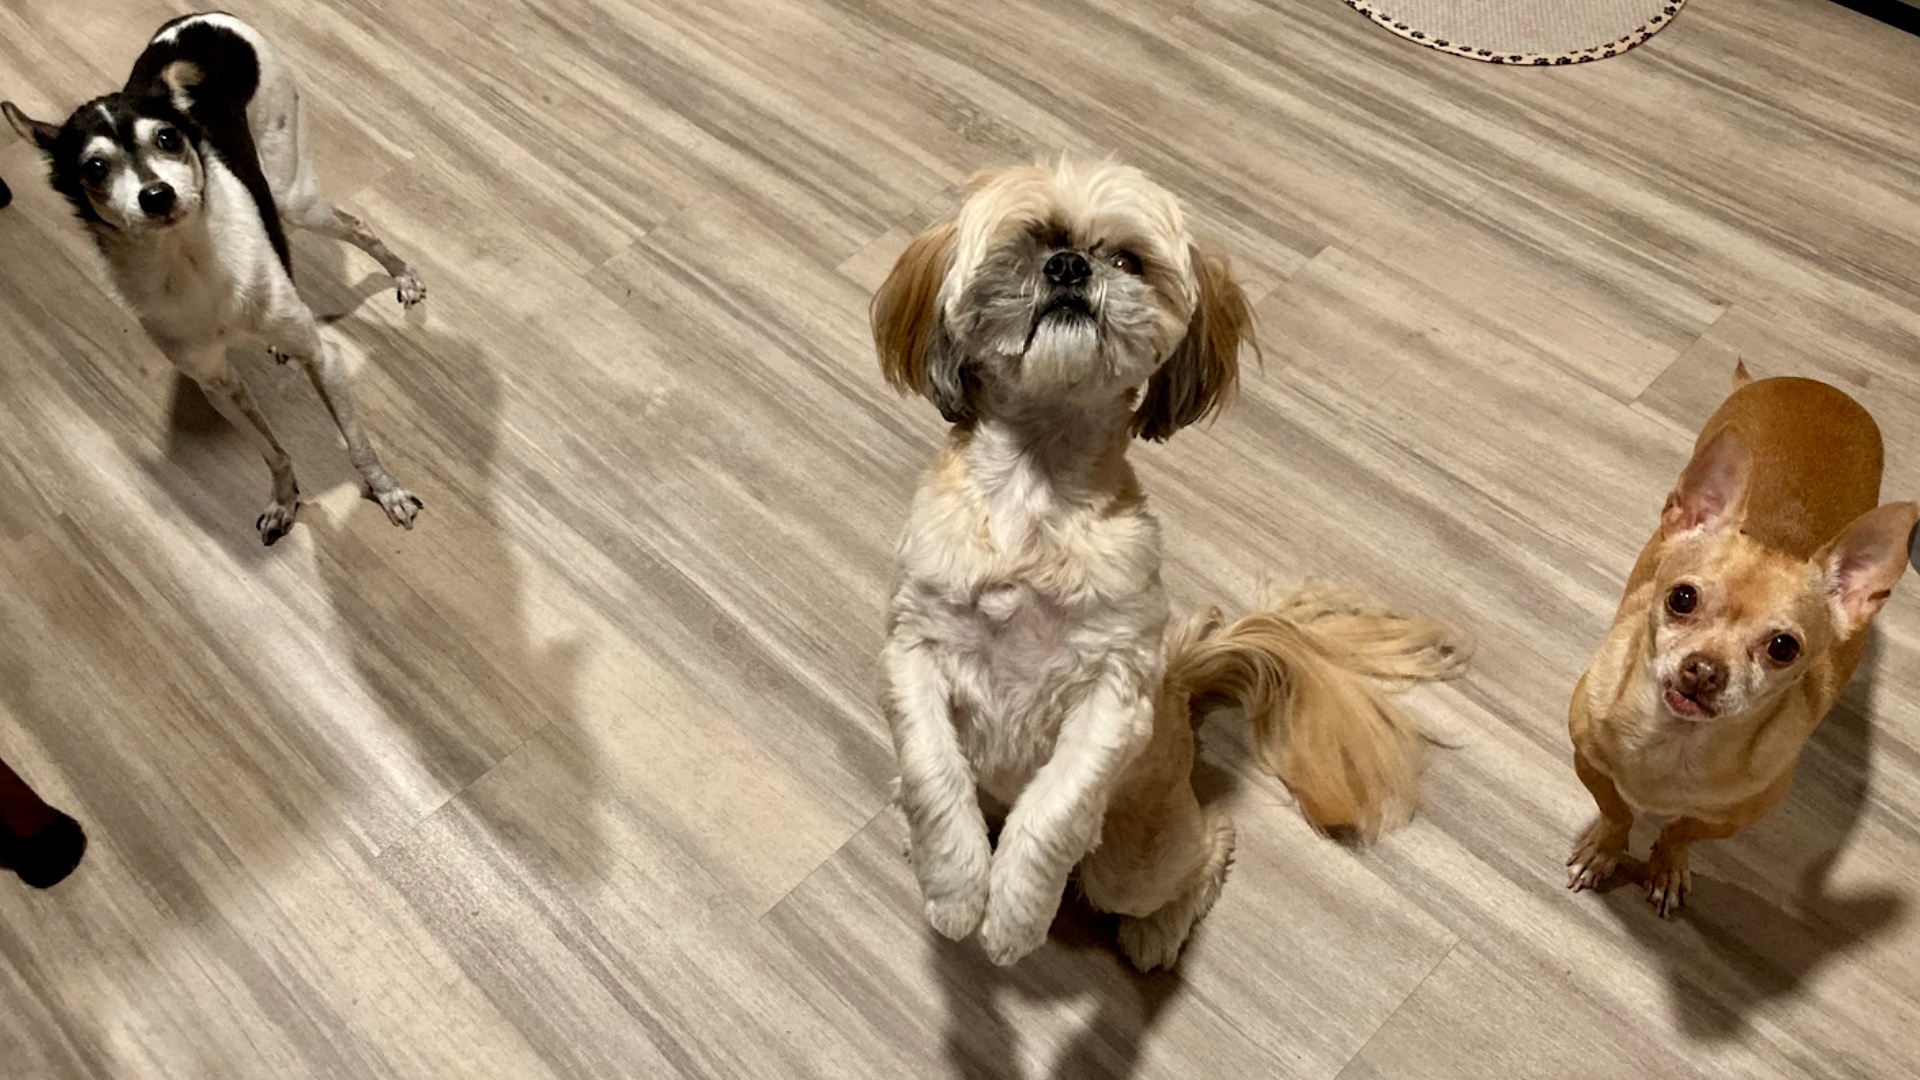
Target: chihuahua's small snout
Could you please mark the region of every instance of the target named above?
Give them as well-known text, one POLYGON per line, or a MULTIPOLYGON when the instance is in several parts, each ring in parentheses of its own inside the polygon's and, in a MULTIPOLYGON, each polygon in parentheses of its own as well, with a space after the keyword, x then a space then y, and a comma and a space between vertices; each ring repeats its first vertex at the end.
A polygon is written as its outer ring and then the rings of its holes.
POLYGON ((1044 266, 1044 273, 1049 282, 1060 287, 1070 287, 1084 283, 1091 275, 1091 266, 1081 253, 1074 251, 1063 251, 1054 254, 1044 266))
POLYGON ((1726 671, 1724 666, 1699 653, 1692 653, 1683 660, 1676 677, 1676 689, 1693 697, 1707 699, 1719 693, 1726 685, 1726 671))
POLYGON ((157 182, 139 190, 138 202, 142 210, 150 215, 161 216, 170 212, 176 204, 176 192, 170 185, 164 182, 157 182))

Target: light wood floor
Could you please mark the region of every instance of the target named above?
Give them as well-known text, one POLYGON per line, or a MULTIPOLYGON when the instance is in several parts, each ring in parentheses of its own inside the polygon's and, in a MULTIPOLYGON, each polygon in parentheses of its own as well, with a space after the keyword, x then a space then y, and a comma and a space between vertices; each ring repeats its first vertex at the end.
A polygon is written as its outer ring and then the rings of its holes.
MULTIPOLYGON (((0 754, 86 824, 94 846, 76 877, 45 895, 0 878, 0 1069, 8 1078, 1087 1077, 1900 1077, 1920 1060, 1920 579, 1886 609, 1876 657, 1808 753, 1790 803, 1750 835, 1699 849, 1696 909, 1664 925, 1633 890, 1567 895, 1562 857, 1592 808, 1570 769, 1563 708, 1687 447, 1734 365, 1830 378, 1860 396, 1887 429, 1890 498, 1920 495, 1920 41, 1820 0, 1694 0, 1673 28, 1622 60, 1548 72, 1485 67, 1407 46, 1333 0, 490 0, 241 3, 299 64, 329 188, 420 266, 432 298, 408 317, 359 253, 297 236, 302 288, 359 357, 362 408, 394 471, 428 502, 419 530, 404 535, 356 497, 326 416, 299 375, 253 357, 248 371, 316 498, 289 539, 266 551, 251 531, 267 474, 105 297, 89 251, 25 145, 6 137, 0 167, 19 195, 0 236, 0 754), (1205 730, 1201 783, 1237 817, 1242 843, 1226 892, 1175 975, 1130 977, 1091 916, 1065 915, 1050 947, 1008 972, 924 929, 887 791, 892 755, 872 698, 891 543, 940 426, 930 408, 882 392, 867 339, 864 304, 892 257, 977 168, 1060 151, 1114 152, 1162 179, 1231 251, 1259 304, 1268 361, 1223 421, 1135 455, 1165 524, 1175 605, 1248 599, 1262 576, 1353 582, 1471 630, 1481 644, 1473 674, 1414 703, 1461 746, 1438 755, 1418 822, 1364 855, 1315 839, 1222 723, 1205 730)), ((174 0, 9 0, 0 10, 0 92, 46 115, 114 86, 174 0)))

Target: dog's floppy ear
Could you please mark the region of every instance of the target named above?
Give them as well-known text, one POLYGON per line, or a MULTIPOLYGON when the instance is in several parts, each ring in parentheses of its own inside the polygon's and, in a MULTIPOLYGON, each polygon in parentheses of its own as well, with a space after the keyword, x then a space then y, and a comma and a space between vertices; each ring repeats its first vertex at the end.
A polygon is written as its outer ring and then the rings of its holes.
POLYGON ((902 393, 919 393, 932 400, 948 422, 957 423, 973 416, 972 387, 946 329, 938 298, 951 262, 957 226, 950 222, 933 226, 909 244, 872 300, 870 311, 873 335, 883 375, 889 384, 902 393))
POLYGON ((1663 509, 1661 531, 1663 538, 1670 538, 1702 528, 1715 529, 1737 524, 1744 519, 1746 493, 1751 466, 1751 457, 1745 443, 1734 428, 1726 426, 1699 448, 1680 476, 1663 509))
POLYGON ((10 101, 0 102, 0 111, 4 111, 9 124, 24 139, 31 141, 44 152, 50 152, 59 135, 60 126, 35 120, 29 117, 10 101))
POLYGON ((1920 506, 1911 501, 1884 505, 1868 512, 1853 521, 1815 556, 1815 563, 1825 571, 1837 627, 1844 638, 1860 632, 1884 604, 1905 570, 1920 518, 1920 506))
POLYGON ((1140 438, 1162 442, 1177 430, 1207 417, 1228 402, 1237 384, 1239 351, 1243 343, 1259 354, 1249 305, 1225 258, 1213 256, 1192 247, 1191 256, 1198 284, 1198 300, 1185 336, 1169 358, 1150 379, 1141 402, 1133 416, 1133 432, 1140 438))

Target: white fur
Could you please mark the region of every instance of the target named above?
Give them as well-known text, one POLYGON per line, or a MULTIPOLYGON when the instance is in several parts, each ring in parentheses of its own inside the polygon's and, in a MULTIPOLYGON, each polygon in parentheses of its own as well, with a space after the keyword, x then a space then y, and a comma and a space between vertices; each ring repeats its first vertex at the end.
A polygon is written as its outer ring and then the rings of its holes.
MULTIPOLYGON (((991 960, 1009 964, 1042 943, 1071 873, 1097 844, 1113 790, 1153 738, 1169 609, 1159 580, 1159 532, 1123 459, 1131 434, 1133 390, 1167 360, 1194 316, 1199 290, 1178 203, 1134 169, 1064 160, 1056 167, 1006 171, 982 182, 955 218, 952 257, 932 305, 954 329, 956 349, 993 368, 977 403, 978 419, 955 437, 918 495, 900 546, 885 666, 888 711, 901 771, 900 795, 930 924, 956 939, 977 930, 991 960), (1132 249, 1153 268, 1151 281, 1129 282, 1128 315, 1095 292, 1091 309, 1104 314, 1055 329, 1034 308, 1033 274, 1047 255, 1033 241, 1035 228, 1056 222, 1090 258, 1132 249), (990 847, 979 793, 1009 808, 996 847, 990 847), (997 312, 976 321, 974 303, 997 312)), ((1190 911, 1171 947, 1176 951, 1193 919, 1190 911)), ((1171 959, 1157 941, 1144 954, 1171 959)))
MULTIPOLYGON (((234 345, 266 346, 282 359, 301 362, 336 421, 367 492, 395 524, 410 528, 422 503, 388 474, 358 421, 344 365, 319 328, 279 259, 255 200, 227 163, 211 150, 168 160, 142 158, 142 168, 117 167, 108 195, 107 227, 93 230, 113 285, 154 342, 177 368, 198 382, 211 402, 252 441, 270 466, 274 490, 256 525, 268 545, 286 533, 297 511, 299 494, 291 463, 226 354, 234 345), (167 222, 155 222, 138 208, 138 190, 157 179, 171 183, 181 204, 167 222)), ((393 273, 404 306, 425 295, 417 279, 359 220, 334 208, 321 194, 307 150, 298 93, 289 66, 256 31, 230 16, 206 14, 167 29, 155 40, 165 40, 194 22, 215 24, 237 33, 255 48, 260 84, 247 110, 261 167, 284 223, 356 243, 393 273)), ((177 108, 190 106, 193 79, 170 80, 177 108)), ((136 137, 143 148, 151 147, 159 122, 136 121, 136 137)))
POLYGON ((944 500, 921 493, 899 549, 900 580, 893 601, 895 624, 883 661, 894 695, 894 735, 915 856, 929 920, 939 932, 958 939, 979 928, 983 945, 995 962, 1008 963, 1042 943, 1071 871, 1097 841, 1111 787, 1151 737, 1168 609, 1158 581, 1158 530, 1146 515, 1101 520, 1076 488, 1071 466, 1104 431, 1074 432, 1078 417, 1056 417, 1068 430, 1055 456, 1037 457, 1018 432, 988 420, 963 451, 968 475, 977 479, 998 558, 954 551, 944 500), (991 854, 975 785, 1011 809, 991 854), (1086 568, 1084 574, 1025 573, 1034 562, 1086 568), (1096 550, 1118 553, 1119 558, 1088 557, 1096 550))
POLYGON ((1420 731, 1369 683, 1382 673, 1412 681, 1450 677, 1464 665, 1464 649, 1435 624, 1403 618, 1347 594, 1299 597, 1226 625, 1217 611, 1200 611, 1169 636, 1158 528, 1125 457, 1134 436, 1158 440, 1211 414, 1233 389, 1241 345, 1253 346, 1252 315, 1224 260, 1194 248, 1174 197, 1126 166, 1069 160, 983 176, 953 222, 936 223, 909 244, 876 294, 871 313, 882 372, 897 389, 929 398, 955 426, 918 492, 900 545, 883 660, 886 710, 900 768, 898 791, 929 923, 952 938, 976 932, 990 960, 1008 965, 1042 944, 1071 874, 1091 906, 1117 915, 1120 945, 1142 971, 1169 966, 1221 890, 1235 840, 1230 819, 1200 803, 1192 787, 1194 703, 1232 700, 1249 719, 1262 754, 1298 793, 1311 821, 1367 839, 1409 818, 1417 801, 1420 731), (1008 808, 996 846, 990 843, 984 801, 1008 808))

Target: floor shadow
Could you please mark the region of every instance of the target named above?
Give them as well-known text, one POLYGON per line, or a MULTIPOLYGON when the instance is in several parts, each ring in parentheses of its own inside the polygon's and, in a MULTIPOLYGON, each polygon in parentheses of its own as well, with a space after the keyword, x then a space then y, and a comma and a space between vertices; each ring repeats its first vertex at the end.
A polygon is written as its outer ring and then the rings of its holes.
POLYGON ((1060 1053, 1047 1074, 1055 1080, 1120 1080, 1135 1074, 1151 1031, 1182 985, 1178 968, 1141 976, 1123 959, 1116 948, 1114 918, 1094 911, 1070 893, 1054 922, 1047 945, 1011 968, 994 967, 975 941, 952 942, 940 937, 934 960, 946 1003, 947 1023, 942 1051, 954 1075, 969 1080, 1010 1080, 1021 1075, 1021 1038, 1002 1007, 1009 994, 1027 1001, 1067 1005, 1092 999, 1098 1003, 1095 1013, 1060 1053))
POLYGON ((1747 1032, 1752 1016, 1767 1003, 1799 996, 1816 974, 1893 929, 1909 915, 1910 898, 1886 888, 1837 892, 1831 876, 1869 800, 1874 734, 1869 707, 1879 651, 1876 639, 1848 690, 1809 743, 1798 767, 1793 793, 1767 820, 1720 845, 1709 857, 1723 866, 1759 868, 1751 882, 1736 883, 1702 871, 1697 863, 1708 845, 1696 847, 1694 890, 1678 919, 1662 922, 1644 899, 1646 864, 1629 860, 1608 887, 1605 906, 1665 969, 1678 1025, 1689 1037, 1709 1041, 1731 1040, 1747 1032), (1769 877, 1786 887, 1783 893, 1769 887, 1769 877), (1789 867, 1790 878, 1770 870, 1789 867))
POLYGON ((393 529, 370 502, 357 503, 352 521, 321 510, 300 520, 316 532, 317 566, 362 684, 413 746, 415 756, 449 792, 461 792, 527 741, 552 736, 542 748, 562 771, 540 774, 543 805, 575 807, 565 839, 550 844, 518 818, 518 810, 477 797, 465 802, 500 841, 564 881, 585 881, 597 876, 607 853, 593 822, 597 774, 588 743, 573 736, 580 723, 574 692, 586 650, 579 636, 540 640, 533 631, 528 584, 495 492, 505 486, 498 439, 502 382, 481 351, 461 338, 416 327, 372 358, 408 373, 406 392, 415 422, 409 440, 433 439, 431 448, 389 454, 395 474, 427 504, 412 534, 393 529), (400 558, 380 553, 400 547, 400 558))
MULTIPOLYGON (((1070 884, 1050 929, 1047 944, 1009 969, 993 966, 975 940, 956 942, 932 934, 937 948, 934 959, 948 1014, 942 1053, 956 1076, 971 1080, 1010 1080, 1021 1075, 1021 1038, 1002 1007, 1010 996, 1028 1002, 1068 1006, 1091 999, 1097 1002, 1095 1013, 1059 1054, 1046 1075, 1052 1080, 1122 1080, 1135 1074, 1152 1031, 1184 986, 1180 966, 1143 975, 1118 950, 1116 916, 1094 910, 1070 884)), ((1232 795, 1242 778, 1196 746, 1192 782, 1202 806, 1212 806, 1232 795)), ((1213 738, 1239 739, 1240 714, 1230 709, 1213 709, 1195 737, 1210 743, 1213 738)), ((982 796, 995 834, 1005 809, 993 806, 982 796)), ((1204 919, 1193 931, 1195 941, 1207 931, 1204 919)))
MULTIPOLYGON (((373 502, 323 497, 344 482, 359 486, 332 421, 302 372, 246 350, 232 357, 294 460, 305 498, 293 532, 310 534, 315 567, 354 665, 356 680, 439 789, 458 795, 515 750, 551 726, 567 790, 542 793, 583 808, 564 845, 537 843, 528 829, 489 820, 484 806, 474 808, 493 833, 570 881, 592 876, 605 849, 591 823, 595 774, 589 753, 567 735, 578 725, 574 690, 584 651, 579 639, 536 640, 530 626, 526 584, 494 492, 502 485, 498 430, 502 405, 501 379, 482 350, 459 336, 434 330, 433 297, 390 330, 363 305, 394 302, 390 278, 365 269, 361 253, 322 238, 299 234, 292 238, 298 288, 331 339, 364 356, 353 388, 364 422, 390 471, 426 504, 413 532, 395 529, 373 502), (384 386, 394 386, 406 405, 374 400, 384 386)), ((146 470, 195 522, 251 568, 292 549, 286 541, 267 549, 251 526, 267 490, 266 468, 188 378, 178 377, 165 461, 146 470)), ((332 784, 347 789, 366 783, 362 771, 329 746, 305 747, 332 784)))
MULTIPOLYGON (((176 371, 171 378, 169 420, 162 444, 163 460, 142 459, 141 470, 207 535, 218 541, 243 566, 258 566, 273 557, 252 526, 269 493, 268 471, 247 440, 226 421, 193 380, 176 371), (246 467, 235 469, 234 461, 246 461, 246 467)), ((277 366, 261 348, 231 349, 228 363, 247 383, 291 456, 305 493, 323 489, 352 472, 337 434, 304 374, 291 365, 277 366)), ((305 237, 296 241, 301 257, 295 268, 300 290, 324 328, 350 318, 370 297, 392 294, 389 277, 371 273, 350 290, 332 285, 344 271, 345 251, 323 252, 323 246, 341 247, 328 241, 305 237), (317 295, 315 283, 325 286, 327 296, 317 295)), ((383 440, 379 431, 372 432, 377 447, 383 440)))

